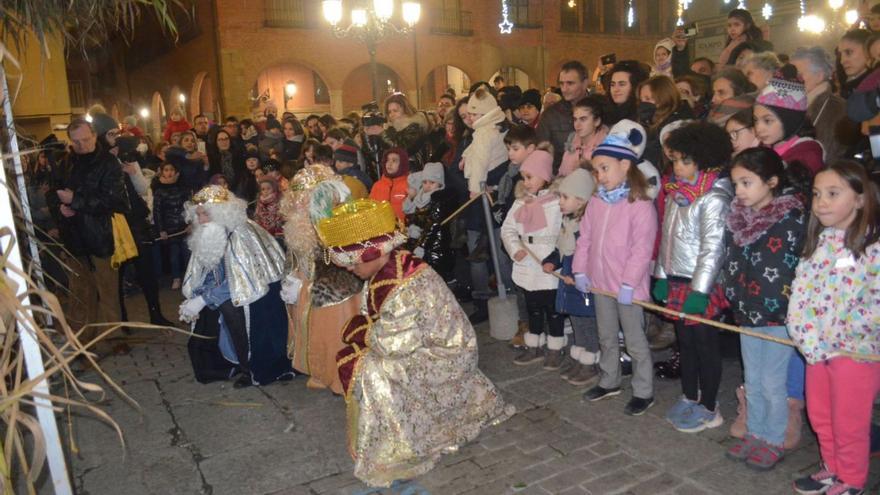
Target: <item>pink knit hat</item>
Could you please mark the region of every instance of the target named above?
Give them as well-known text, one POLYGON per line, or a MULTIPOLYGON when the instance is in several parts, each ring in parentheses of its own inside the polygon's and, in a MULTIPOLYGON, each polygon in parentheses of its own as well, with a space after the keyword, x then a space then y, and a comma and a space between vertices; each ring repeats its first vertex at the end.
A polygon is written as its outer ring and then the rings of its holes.
POLYGON ((552 175, 553 155, 543 150, 534 150, 524 161, 521 168, 521 172, 527 172, 543 180, 548 183, 552 181, 552 175))

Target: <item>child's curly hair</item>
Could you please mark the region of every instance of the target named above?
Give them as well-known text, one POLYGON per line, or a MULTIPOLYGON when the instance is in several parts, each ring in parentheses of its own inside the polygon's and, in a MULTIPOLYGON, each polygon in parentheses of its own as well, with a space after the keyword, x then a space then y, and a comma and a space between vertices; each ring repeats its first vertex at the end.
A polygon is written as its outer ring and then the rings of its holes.
POLYGON ((721 167, 726 167, 730 161, 733 150, 731 141, 727 132, 717 125, 706 122, 699 121, 691 123, 672 131, 666 139, 665 144, 669 149, 688 157, 696 163, 699 170, 721 167))

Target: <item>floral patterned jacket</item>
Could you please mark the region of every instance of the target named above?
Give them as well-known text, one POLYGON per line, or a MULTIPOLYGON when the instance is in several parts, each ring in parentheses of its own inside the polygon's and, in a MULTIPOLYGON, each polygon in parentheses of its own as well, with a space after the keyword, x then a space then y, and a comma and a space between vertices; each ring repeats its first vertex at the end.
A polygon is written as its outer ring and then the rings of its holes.
POLYGON ((867 247, 865 254, 857 258, 844 246, 844 231, 828 228, 820 236, 818 247, 810 259, 802 259, 798 266, 790 297, 787 322, 789 333, 809 363, 814 364, 834 357, 842 351, 871 355, 880 354, 880 243, 875 243, 867 247))

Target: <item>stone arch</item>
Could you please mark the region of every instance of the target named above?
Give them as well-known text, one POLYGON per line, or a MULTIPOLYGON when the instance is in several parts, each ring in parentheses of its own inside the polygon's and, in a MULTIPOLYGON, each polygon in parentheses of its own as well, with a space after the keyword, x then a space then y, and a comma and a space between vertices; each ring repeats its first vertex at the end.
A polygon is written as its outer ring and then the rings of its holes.
POLYGON ((205 71, 201 71, 194 77, 193 84, 188 103, 189 110, 191 115, 205 114, 211 120, 219 120, 221 116, 215 115, 216 102, 214 94, 211 76, 205 71))
POLYGON ((167 115, 164 101, 160 92, 157 91, 153 93, 151 101, 150 113, 151 131, 154 141, 158 140, 167 119, 167 115))
POLYGON ((421 100, 418 108, 432 108, 440 96, 449 88, 453 89, 457 99, 467 94, 470 86, 474 81, 466 71, 460 67, 450 64, 443 64, 432 69, 425 78, 420 89, 421 100))
POLYGON ((185 117, 189 119, 190 117, 186 103, 189 99, 189 95, 187 95, 176 85, 171 88, 169 95, 167 111, 171 112, 172 109, 176 108, 180 108, 183 112, 185 117), (182 105, 179 97, 183 94, 186 101, 185 100, 182 105))
MULTIPOLYGON (((370 64, 366 63, 354 68, 345 79, 342 86, 343 96, 343 108, 345 112, 360 110, 362 105, 373 100, 371 83, 370 64)), ((405 79, 396 71, 383 63, 377 63, 380 99, 378 103, 381 108, 385 98, 395 92, 406 92, 407 88, 405 79)))
POLYGON ((330 90, 326 79, 316 70, 309 65, 296 61, 289 61, 276 64, 266 67, 259 72, 253 85, 250 94, 251 105, 254 112, 261 112, 269 105, 274 104, 280 113, 290 111, 298 114, 319 113, 328 113, 330 109, 330 90), (288 86, 292 82, 293 93, 288 94, 288 86))
POLYGON ((493 80, 496 76, 501 75, 505 80, 505 84, 509 86, 517 85, 524 91, 532 88, 541 89, 543 85, 539 78, 534 77, 521 67, 510 65, 500 67, 486 80, 491 84, 493 80))

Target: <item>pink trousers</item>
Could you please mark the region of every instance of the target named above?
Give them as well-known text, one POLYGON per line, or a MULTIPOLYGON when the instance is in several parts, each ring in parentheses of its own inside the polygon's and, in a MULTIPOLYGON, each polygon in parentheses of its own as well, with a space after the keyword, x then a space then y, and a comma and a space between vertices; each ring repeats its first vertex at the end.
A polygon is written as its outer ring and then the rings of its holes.
POLYGON ((880 389, 880 363, 859 362, 846 357, 838 357, 820 363, 807 365, 805 389, 808 418, 818 437, 821 457, 827 468, 846 484, 856 487, 863 487, 867 480, 869 464, 870 428, 874 398, 880 389))

